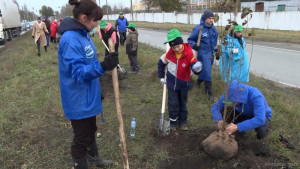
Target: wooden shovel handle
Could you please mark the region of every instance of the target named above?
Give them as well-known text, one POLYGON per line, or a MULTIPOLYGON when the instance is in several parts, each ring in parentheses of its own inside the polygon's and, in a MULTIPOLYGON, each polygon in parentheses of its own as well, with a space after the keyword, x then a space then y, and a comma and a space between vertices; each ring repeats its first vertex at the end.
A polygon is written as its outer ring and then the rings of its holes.
MULTIPOLYGON (((123 163, 124 169, 129 169, 129 163, 127 149, 125 136, 124 131, 124 127, 122 114, 120 102, 119 87, 118 79, 117 68, 115 67, 112 71, 112 78, 114 90, 116 106, 117 113, 117 117, 119 124, 119 135, 121 143, 122 153, 123 159, 123 163)), ((110 54, 112 52, 115 52, 115 47, 114 42, 112 38, 109 38, 108 40, 110 54)))

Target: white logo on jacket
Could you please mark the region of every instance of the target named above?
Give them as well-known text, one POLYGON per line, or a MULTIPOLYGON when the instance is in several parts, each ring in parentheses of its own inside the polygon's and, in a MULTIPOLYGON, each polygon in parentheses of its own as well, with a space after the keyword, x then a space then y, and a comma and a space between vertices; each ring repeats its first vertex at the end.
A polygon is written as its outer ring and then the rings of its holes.
POLYGON ((187 65, 184 63, 183 62, 182 67, 185 67, 187 65))
POLYGON ((94 56, 94 51, 91 46, 92 45, 89 45, 84 48, 86 54, 86 58, 93 58, 94 56))
POLYGON ((206 32, 202 34, 202 38, 209 36, 208 35, 208 33, 206 32))

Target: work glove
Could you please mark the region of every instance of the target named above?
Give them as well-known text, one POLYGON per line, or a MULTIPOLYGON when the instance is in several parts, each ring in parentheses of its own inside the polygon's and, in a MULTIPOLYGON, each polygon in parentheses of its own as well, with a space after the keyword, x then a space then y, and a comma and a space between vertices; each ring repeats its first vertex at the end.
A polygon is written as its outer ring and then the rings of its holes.
POLYGON ((114 52, 112 53, 111 53, 107 56, 105 57, 103 62, 100 63, 100 64, 104 71, 108 71, 114 69, 119 63, 118 56, 118 52, 114 52))
POLYGON ((131 55, 137 55, 137 50, 132 50, 131 53, 131 55))
POLYGON ((163 86, 165 83, 165 79, 164 78, 160 78, 160 81, 163 86))
POLYGON ((196 43, 193 47, 194 50, 197 51, 199 50, 199 47, 196 43))
POLYGON ((192 67, 192 69, 193 73, 197 75, 201 72, 202 68, 202 63, 199 61, 197 61, 192 67))
POLYGON ((34 38, 34 36, 31 37, 34 38))

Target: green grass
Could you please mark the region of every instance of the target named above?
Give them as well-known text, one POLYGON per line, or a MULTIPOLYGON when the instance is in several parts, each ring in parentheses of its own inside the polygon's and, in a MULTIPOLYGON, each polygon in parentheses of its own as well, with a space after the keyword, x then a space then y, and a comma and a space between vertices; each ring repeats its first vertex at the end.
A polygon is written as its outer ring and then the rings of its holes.
MULTIPOLYGON (((276 30, 272 30, 256 29, 257 28, 253 29, 255 32, 255 39, 258 40, 266 41, 271 42, 283 42, 300 44, 300 31, 294 31, 276 30)), ((137 28, 142 28, 159 29, 164 30, 177 29, 182 32, 186 32, 191 33, 193 29, 196 25, 195 24, 191 24, 171 23, 158 23, 146 22, 138 21, 136 22, 132 22, 136 24, 137 28)), ((247 34, 253 30, 244 28, 244 32, 243 33, 244 37, 247 37, 247 34)), ((218 33, 221 34, 221 25, 216 25, 217 27, 218 33)), ((223 25, 223 32, 224 30, 226 25, 223 25)), ((109 21, 114 24, 116 22, 114 21, 109 21)))
MULTIPOLYGON (((0 81, 0 134, 0 168, 11 169, 17 168, 44 169, 59 169, 71 167, 70 147, 73 135, 70 123, 63 115, 60 98, 58 71, 57 51, 51 46, 46 54, 42 49, 42 57, 37 57, 34 43, 29 32, 17 40, 13 41, 11 46, 0 53, 0 68, 1 72, 0 81)), ((141 68, 142 74, 138 75, 129 74, 125 76, 120 76, 120 94, 129 159, 131 168, 156 168, 162 160, 172 161, 173 157, 166 147, 162 147, 156 138, 152 136, 151 132, 155 120, 160 118, 162 87, 157 76, 157 62, 163 51, 145 45, 140 43, 138 57, 141 68), (132 138, 129 134, 130 122, 135 116, 137 123, 136 137, 132 138)), ((278 135, 282 134, 299 147, 300 133, 300 114, 299 110, 300 104, 300 89, 282 87, 264 79, 251 75, 249 84, 255 86, 261 90, 273 111, 272 130, 267 141, 273 153, 283 155, 292 162, 297 162, 297 152, 282 148, 278 141, 278 135)), ((97 140, 101 155, 114 160, 115 164, 112 168, 123 168, 118 129, 118 124, 110 73, 100 79, 104 95, 103 108, 106 123, 101 123, 98 116, 98 131, 101 135, 97 140)), ((190 90, 188 102, 189 114, 189 129, 193 130, 214 127, 210 111, 213 103, 207 100, 202 89, 195 87, 190 90)), ((216 96, 220 96, 223 91, 223 87, 217 67, 213 69, 213 89, 216 96)), ((129 62, 124 47, 120 47, 120 64, 129 71, 129 62)), ((96 47, 103 53, 104 49, 99 39, 94 39, 96 47)), ((218 166, 222 166, 222 162, 218 162, 218 166)), ((194 82, 196 77, 192 76, 194 82)))

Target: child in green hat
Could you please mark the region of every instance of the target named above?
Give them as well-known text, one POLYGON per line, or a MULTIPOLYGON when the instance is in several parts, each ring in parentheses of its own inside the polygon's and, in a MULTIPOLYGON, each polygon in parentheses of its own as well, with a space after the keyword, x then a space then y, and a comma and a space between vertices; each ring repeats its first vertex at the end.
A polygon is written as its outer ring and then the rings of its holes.
POLYGON ((173 29, 168 32, 167 36, 167 40, 164 44, 168 43, 171 48, 164 54, 160 58, 158 65, 158 75, 162 84, 166 83, 168 90, 168 105, 170 124, 171 131, 176 131, 177 125, 182 130, 187 130, 187 118, 188 112, 187 105, 188 91, 190 87, 190 83, 191 69, 194 74, 199 74, 202 69, 202 63, 195 58, 191 47, 188 43, 184 43, 181 34, 177 29, 173 29), (165 66, 167 65, 166 82, 165 79, 165 66))
POLYGON ((130 72, 133 73, 141 74, 140 67, 138 63, 137 57, 138 45, 138 32, 137 32, 135 24, 131 23, 127 26, 128 32, 128 34, 126 44, 126 53, 128 56, 130 62, 131 70, 130 72))
MULTIPOLYGON (((116 31, 109 22, 102 20, 101 20, 99 24, 100 25, 99 34, 99 38, 104 41, 104 43, 108 46, 109 46, 108 43, 108 39, 111 38, 114 40, 115 48, 115 52, 118 52, 119 40, 118 35, 117 37, 117 33, 116 31)), ((106 57, 109 53, 107 49, 105 47, 105 55, 106 57)))

